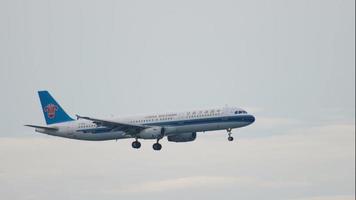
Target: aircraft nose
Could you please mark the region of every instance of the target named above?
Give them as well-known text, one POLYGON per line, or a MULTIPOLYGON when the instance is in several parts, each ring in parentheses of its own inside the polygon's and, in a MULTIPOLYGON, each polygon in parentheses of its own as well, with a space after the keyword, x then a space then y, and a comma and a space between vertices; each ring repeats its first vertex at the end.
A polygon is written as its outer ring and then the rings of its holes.
POLYGON ((251 124, 255 121, 255 117, 252 115, 251 114, 248 118, 248 120, 250 123, 251 124))

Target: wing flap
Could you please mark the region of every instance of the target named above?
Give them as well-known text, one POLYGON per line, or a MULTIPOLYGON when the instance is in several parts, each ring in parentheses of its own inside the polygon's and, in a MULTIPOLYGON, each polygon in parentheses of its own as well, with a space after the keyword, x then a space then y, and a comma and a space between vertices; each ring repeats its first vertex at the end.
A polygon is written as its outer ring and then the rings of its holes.
POLYGON ((148 126, 133 124, 118 122, 107 120, 98 119, 94 118, 76 115, 77 117, 77 119, 83 119, 91 121, 96 124, 99 125, 108 127, 113 129, 111 130, 123 131, 131 135, 134 135, 138 133, 144 129, 148 128, 148 126))

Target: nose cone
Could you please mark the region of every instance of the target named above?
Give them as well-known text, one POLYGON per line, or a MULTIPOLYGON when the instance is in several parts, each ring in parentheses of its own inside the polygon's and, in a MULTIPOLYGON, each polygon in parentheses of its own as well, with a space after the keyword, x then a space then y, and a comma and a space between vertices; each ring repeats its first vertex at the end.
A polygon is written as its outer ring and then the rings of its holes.
POLYGON ((248 120, 251 125, 255 120, 255 117, 253 115, 249 115, 248 120))

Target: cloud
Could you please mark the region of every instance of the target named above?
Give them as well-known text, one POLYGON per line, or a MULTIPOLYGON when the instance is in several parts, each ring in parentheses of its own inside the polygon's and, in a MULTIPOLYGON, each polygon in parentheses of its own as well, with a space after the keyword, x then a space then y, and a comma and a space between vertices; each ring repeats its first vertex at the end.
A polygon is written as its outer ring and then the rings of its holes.
POLYGON ((309 197, 297 199, 293 199, 296 200, 355 200, 355 196, 353 195, 340 195, 336 196, 325 196, 309 197))
POLYGON ((251 199, 260 199, 263 192, 268 192, 268 199, 292 199, 297 195, 318 194, 322 196, 313 198, 341 197, 337 194, 349 194, 354 191, 354 179, 355 143, 354 124, 349 124, 334 124, 305 128, 291 129, 285 134, 273 135, 266 137, 241 138, 236 134, 237 142, 228 143, 223 135, 216 134, 213 138, 201 133, 196 142, 179 144, 162 141, 164 149, 160 152, 154 152, 151 148, 152 141, 143 141, 141 150, 133 150, 130 146, 131 140, 126 140, 102 142, 88 142, 64 139, 43 135, 35 135, 31 138, 1 138, 0 143, 0 192, 8 199, 23 199, 29 192, 36 199, 47 199, 55 195, 57 199, 64 199, 66 194, 79 195, 77 199, 93 199, 96 194, 111 200, 120 197, 144 197, 150 199, 164 194, 169 195, 187 192, 194 195, 210 194, 204 199, 214 199, 219 193, 228 192, 232 197, 241 198, 251 195, 251 199))
POLYGON ((111 192, 124 193, 137 193, 158 192, 162 192, 172 190, 177 190, 191 188, 212 188, 223 187, 231 185, 242 187, 267 188, 276 188, 297 187, 301 187, 308 186, 308 183, 304 182, 298 182, 276 181, 270 181, 258 179, 251 177, 244 177, 222 176, 193 176, 189 177, 183 177, 179 178, 162 180, 152 181, 137 183, 119 188, 111 190, 111 192))

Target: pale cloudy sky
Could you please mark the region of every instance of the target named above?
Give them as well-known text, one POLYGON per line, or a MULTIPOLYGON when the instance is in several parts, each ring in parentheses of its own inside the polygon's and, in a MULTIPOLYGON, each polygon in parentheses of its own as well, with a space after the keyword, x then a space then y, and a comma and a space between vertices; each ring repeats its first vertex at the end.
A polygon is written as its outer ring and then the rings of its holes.
POLYGON ((352 200, 355 196, 355 2, 351 0, 294 0, 204 1, 200 0, 180 1, 139 1, 33 0, 0 0, 0 88, 1 92, 0 161, 0 199, 201 199, 352 200), (163 142, 163 150, 155 153, 151 148, 153 141, 144 141, 140 151, 131 149, 129 140, 124 141, 90 142, 63 139, 42 135, 22 126, 24 124, 45 124, 35 91, 48 88, 69 113, 103 117, 158 112, 175 111, 231 105, 242 107, 253 113, 258 120, 251 126, 234 131, 237 142, 227 143, 225 131, 199 134, 196 142, 181 144, 163 142))

